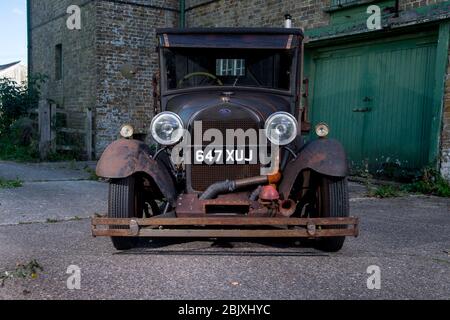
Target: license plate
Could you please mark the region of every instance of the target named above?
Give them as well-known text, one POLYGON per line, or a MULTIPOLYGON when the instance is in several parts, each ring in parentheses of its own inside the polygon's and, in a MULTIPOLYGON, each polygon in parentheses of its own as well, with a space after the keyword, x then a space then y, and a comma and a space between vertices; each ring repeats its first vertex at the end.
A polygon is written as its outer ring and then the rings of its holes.
POLYGON ((201 164, 212 165, 217 164, 222 165, 227 164, 231 165, 238 164, 257 164, 258 156, 257 148, 246 147, 244 148, 231 149, 221 148, 210 148, 195 150, 194 155, 195 164, 201 164))

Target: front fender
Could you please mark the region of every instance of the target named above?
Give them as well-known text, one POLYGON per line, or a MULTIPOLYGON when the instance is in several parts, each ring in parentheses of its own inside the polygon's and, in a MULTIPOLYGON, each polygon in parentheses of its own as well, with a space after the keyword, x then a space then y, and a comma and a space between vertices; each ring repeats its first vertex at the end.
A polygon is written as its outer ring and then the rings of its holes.
POLYGON ((176 200, 177 193, 174 181, 172 176, 166 168, 159 162, 153 159, 149 146, 140 141, 121 139, 112 143, 104 152, 98 163, 96 172, 99 177, 110 179, 120 179, 129 177, 137 173, 146 173, 152 178, 166 199, 173 204, 176 200))
POLYGON ((343 147, 338 141, 331 139, 318 139, 305 145, 299 153, 297 158, 290 162, 286 167, 283 173, 283 179, 280 185, 280 193, 285 197, 283 198, 288 199, 299 175, 306 170, 312 170, 320 174, 333 177, 346 177, 348 174, 348 162, 346 153, 343 147))

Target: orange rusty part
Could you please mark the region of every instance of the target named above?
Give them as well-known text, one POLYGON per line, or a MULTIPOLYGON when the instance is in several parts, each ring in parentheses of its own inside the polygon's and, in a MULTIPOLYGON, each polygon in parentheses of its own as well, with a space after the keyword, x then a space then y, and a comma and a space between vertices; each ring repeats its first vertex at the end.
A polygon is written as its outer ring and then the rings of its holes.
POLYGON ((270 185, 268 186, 264 186, 261 191, 260 195, 260 199, 263 201, 275 201, 279 200, 280 196, 278 192, 274 186, 270 185))
POLYGON ((268 180, 269 184, 273 184, 274 185, 278 184, 281 180, 282 179, 282 175, 279 171, 277 174, 272 175, 268 177, 268 180))

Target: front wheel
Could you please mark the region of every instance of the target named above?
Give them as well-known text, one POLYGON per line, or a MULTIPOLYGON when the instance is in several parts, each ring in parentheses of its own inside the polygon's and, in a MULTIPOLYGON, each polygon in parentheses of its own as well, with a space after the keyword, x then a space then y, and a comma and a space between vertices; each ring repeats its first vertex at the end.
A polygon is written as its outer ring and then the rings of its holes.
MULTIPOLYGON (((156 204, 152 199, 147 199, 143 179, 137 175, 122 179, 114 179, 110 181, 109 193, 108 214, 108 218, 143 218, 144 216, 149 214, 149 207, 153 208, 151 213, 155 214, 155 208, 156 204)), ((112 237, 112 243, 117 250, 128 250, 136 247, 139 238, 129 237, 112 237)), ((119 229, 122 227, 115 227, 115 229, 119 229)))
MULTIPOLYGON (((316 211, 321 218, 342 218, 349 217, 350 213, 348 182, 346 178, 335 178, 323 176, 319 176, 317 181, 316 196, 316 211)), ((332 237, 330 238, 324 238, 319 240, 317 244, 317 248, 326 252, 338 252, 344 247, 345 237, 332 237)), ((333 228, 339 228, 339 226, 330 226, 333 228)))
MULTIPOLYGON (((137 217, 136 202, 136 181, 135 176, 123 179, 114 179, 110 181, 109 190, 108 213, 108 218, 132 218, 137 217)), ((128 250, 133 248, 137 245, 138 239, 125 237, 112 237, 112 243, 117 250, 128 250)), ((118 229, 121 227, 116 227, 114 228, 118 229)))

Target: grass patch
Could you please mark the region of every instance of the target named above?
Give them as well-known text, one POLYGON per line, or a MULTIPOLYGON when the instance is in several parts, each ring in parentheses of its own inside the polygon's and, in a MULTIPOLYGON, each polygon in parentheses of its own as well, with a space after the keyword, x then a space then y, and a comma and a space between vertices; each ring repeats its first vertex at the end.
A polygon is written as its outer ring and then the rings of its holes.
POLYGON ((436 181, 420 181, 412 183, 406 186, 405 190, 412 193, 418 193, 428 195, 432 195, 440 197, 450 197, 450 184, 445 180, 441 177, 437 177, 436 181))
POLYGON ((76 217, 65 219, 56 219, 48 218, 46 221, 46 223, 50 224, 54 224, 68 222, 74 222, 81 221, 84 219, 78 216, 74 216, 76 217))
POLYGON ((1 178, 0 179, 0 189, 10 189, 19 188, 23 186, 23 182, 18 179, 14 180, 5 180, 1 178))
POLYGON ((76 161, 77 156, 75 152, 50 152, 47 156, 45 160, 45 161, 52 162, 68 162, 75 163, 76 161))
POLYGON ((39 155, 38 148, 34 146, 23 146, 19 144, 11 143, 10 139, 4 137, 0 139, 0 160, 6 161, 25 162, 39 162, 39 155))
POLYGON ((441 197, 450 197, 450 184, 446 180, 439 176, 432 180, 424 180, 418 181, 399 187, 390 185, 382 186, 370 190, 368 194, 370 197, 385 198, 394 198, 404 196, 407 194, 420 194, 436 196, 441 197))
POLYGON ((367 196, 371 197, 386 198, 391 198, 400 197, 409 194, 419 194, 430 195, 450 198, 450 183, 443 178, 439 171, 432 167, 427 167, 416 173, 414 179, 408 183, 402 186, 390 185, 385 185, 377 187, 374 187, 371 180, 372 176, 367 168, 364 172, 360 172, 359 176, 361 177, 367 190, 367 196))
POLYGON ((19 222, 19 225, 31 225, 35 223, 32 222, 19 222))
POLYGON ((17 264, 16 269, 12 271, 5 271, 2 273, 0 273, 0 287, 3 287, 5 285, 5 281, 9 279, 19 278, 20 279, 25 279, 29 278, 34 279, 38 278, 39 272, 43 272, 43 268, 36 260, 32 260, 27 264, 17 264))
POLYGON ((400 197, 404 195, 404 191, 400 188, 395 186, 389 185, 384 185, 375 189, 370 192, 370 196, 380 198, 393 198, 400 197))
POLYGON ((99 181, 100 179, 101 178, 97 176, 96 172, 97 171, 93 169, 88 166, 87 165, 84 169, 86 173, 90 174, 89 175, 88 179, 92 181, 99 181))
POLYGON ((436 258, 432 259, 436 262, 448 264, 450 265, 450 261, 442 259, 436 258))

